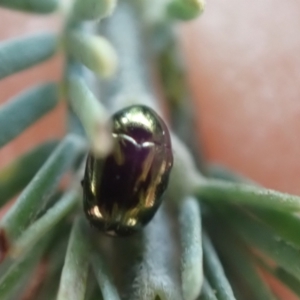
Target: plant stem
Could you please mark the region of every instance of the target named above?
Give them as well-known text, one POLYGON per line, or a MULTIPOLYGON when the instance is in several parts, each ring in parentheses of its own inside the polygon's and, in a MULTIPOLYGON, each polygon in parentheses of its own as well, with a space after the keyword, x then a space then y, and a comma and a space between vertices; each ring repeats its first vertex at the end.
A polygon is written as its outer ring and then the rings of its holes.
POLYGON ((105 83, 102 88, 103 92, 103 98, 107 99, 110 106, 112 101, 117 101, 116 106, 113 110, 117 110, 125 106, 132 104, 147 104, 157 109, 157 105, 156 100, 153 96, 153 88, 150 74, 149 55, 147 47, 149 41, 147 37, 146 29, 141 16, 141 13, 135 0, 124 0, 119 2, 116 10, 112 16, 101 23, 100 31, 112 44, 116 50, 119 58, 119 67, 113 81, 105 83))
POLYGON ((142 261, 137 263, 135 266, 135 278, 133 279, 136 284, 132 287, 130 297, 127 299, 140 299, 151 300, 156 298, 163 300, 180 300, 182 296, 180 290, 179 278, 177 278, 178 270, 176 270, 176 264, 174 264, 174 260, 177 254, 176 251, 176 245, 171 232, 169 216, 167 214, 165 208, 162 207, 157 213, 151 223, 145 229, 141 243, 143 248, 142 254, 142 261))

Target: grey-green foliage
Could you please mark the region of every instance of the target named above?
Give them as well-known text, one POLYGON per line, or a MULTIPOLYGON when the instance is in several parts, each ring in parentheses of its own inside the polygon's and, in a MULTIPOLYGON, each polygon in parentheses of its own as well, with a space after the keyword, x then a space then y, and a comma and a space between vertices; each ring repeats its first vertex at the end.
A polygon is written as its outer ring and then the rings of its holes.
POLYGON ((81 219, 77 219, 74 223, 69 242, 64 265, 61 277, 60 285, 58 293, 57 300, 73 299, 74 300, 84 300, 86 289, 86 283, 88 275, 89 261, 89 256, 90 250, 88 237, 86 235, 83 231, 82 226, 80 226, 81 219))
POLYGON ((55 150, 43 166, 38 172, 30 183, 24 190, 15 203, 0 222, 0 230, 5 230, 7 239, 10 240, 16 239, 27 226, 34 220, 35 216, 43 206, 59 182, 65 172, 71 167, 75 160, 83 149, 82 142, 78 137, 70 135, 65 138, 55 150))
POLYGON ((263 280, 261 276, 257 270, 257 266, 255 265, 254 260, 251 256, 251 252, 242 244, 235 241, 233 235, 229 233, 228 236, 229 236, 226 240, 222 238, 222 235, 218 236, 218 242, 221 246, 223 250, 222 253, 230 266, 237 276, 241 277, 241 279, 247 286, 251 290, 251 294, 255 297, 256 300, 274 300, 276 299, 272 294, 269 287, 267 285, 263 280), (244 276, 245 273, 248 276, 244 276))
POLYGON ((200 294, 203 278, 203 270, 202 235, 201 212, 199 206, 199 204, 195 198, 187 198, 182 204, 180 208, 179 223, 180 228, 181 246, 182 255, 181 260, 181 274, 182 288, 184 299, 189 300, 193 300, 200 294))
MULTIPOLYGON (((272 295, 253 265, 257 253, 239 251, 228 232, 239 234, 248 248, 254 246, 271 257, 277 265, 273 269, 265 267, 269 273, 278 278, 288 287, 298 293, 297 284, 300 279, 299 266, 299 239, 293 229, 300 230, 300 223, 293 213, 300 210, 300 197, 265 189, 224 169, 210 173, 219 179, 204 178, 197 168, 197 157, 192 157, 190 149, 172 131, 172 141, 175 161, 165 204, 146 228, 135 237, 111 240, 88 227, 77 208, 81 194, 78 189, 82 175, 80 163, 87 144, 71 125, 69 135, 56 147, 56 142, 49 141, 26 153, 0 171, 0 206, 21 192, 16 201, 0 221, 0 260, 4 260, 0 267, 0 298, 5 300, 15 296, 20 286, 27 288, 31 273, 42 259, 49 258, 45 279, 34 293, 35 299, 83 300, 86 296, 90 299, 187 300, 203 299, 218 300, 237 300, 248 297, 243 290, 240 299, 230 286, 239 287, 240 281, 245 282, 257 299, 273 299, 272 295), (68 191, 61 197, 50 197, 65 187, 60 183, 69 174, 68 191), (202 225, 218 242, 214 247, 207 235, 202 233, 202 225), (90 263, 93 267, 91 288, 87 286, 90 263), (213 231, 205 221, 207 217, 214 220, 213 231), (243 278, 236 280, 226 276, 233 272, 243 278), (67 251, 61 246, 61 240, 68 241, 67 251), (202 250, 204 254, 204 272, 202 264, 202 250), (51 237, 51 244, 42 237, 51 237), (223 225, 232 229, 222 231, 223 225)), ((61 95, 65 99, 68 109, 66 116, 72 116, 73 123, 81 121, 92 151, 103 157, 110 151, 110 112, 131 104, 145 104, 155 108, 161 116, 153 81, 154 60, 169 51, 170 42, 176 47, 175 20, 190 20, 202 13, 206 2, 202 0, 119 0, 76 0, 70 3, 54 0, 0 0, 0 6, 32 13, 49 13, 61 8, 65 20, 60 35, 44 33, 6 41, 0 44, 0 79, 27 69, 46 60, 56 53, 60 45, 65 61, 65 76, 60 83, 47 82, 24 91, 0 107, 0 147, 6 145, 56 106, 61 95), (96 79, 97 90, 91 87, 85 67, 104 80, 96 79), (86 26, 82 21, 100 19, 110 16, 96 27, 86 26)), ((176 109, 187 107, 190 96, 187 85, 183 83, 185 73, 181 70, 182 62, 177 55, 167 55, 168 61, 161 60, 158 77, 174 78, 174 74, 182 74, 176 79, 181 90, 176 95, 177 107, 172 99, 174 85, 163 82, 162 94, 173 115, 182 117, 181 121, 172 120, 172 124, 187 124, 179 133, 182 138, 194 132, 189 117, 191 113, 178 113, 176 109)))
POLYGON ((3 146, 16 137, 28 127, 55 107, 58 101, 58 94, 57 85, 53 83, 46 83, 48 84, 40 85, 22 93, 2 106, 0 112, 0 125, 1 131, 0 142, 0 146, 3 146), (9 126, 6 124, 12 124, 9 126))
MULTIPOLYGON (((57 38, 54 34, 50 33, 41 33, 32 35, 25 37, 17 38, 7 41, 0 43, 0 79, 21 71, 40 63, 45 60, 54 55, 55 51, 57 47, 57 38)), ((6 3, 13 3, 13 1, 9 0, 6 3)), ((38 0, 36 2, 42 2, 44 1, 38 0)), ((0 0, 0 6, 3 1, 0 0)))
POLYGON ((13 9, 36 13, 50 13, 54 11, 58 6, 59 0, 0 0, 0 6, 2 6, 13 9))
POLYGON ((117 2, 117 0, 75 0, 75 1, 72 14, 74 19, 79 20, 91 20, 100 19, 109 16, 113 12, 117 2))
POLYGON ((106 39, 98 35, 87 34, 87 33, 77 30, 73 30, 68 33, 67 38, 67 49, 68 51, 74 59, 83 64, 88 68, 100 76, 111 77, 114 73, 116 69, 117 65, 117 57, 114 50, 106 39))
POLYGON ((76 206, 78 198, 78 190, 72 189, 68 191, 51 207, 45 213, 23 232, 21 236, 15 242, 11 244, 10 256, 17 257, 28 249, 34 245, 46 234, 52 230, 54 226, 61 222, 63 218, 67 216, 76 206))
POLYGON ((234 300, 236 299, 233 292, 230 284, 227 278, 221 263, 215 250, 208 236, 205 233, 203 237, 203 241, 204 261, 205 273, 212 287, 216 292, 217 298, 221 300, 234 300))
POLYGON ((205 0, 175 0, 170 3, 168 8, 168 12, 171 17, 176 18, 182 20, 189 20, 193 19, 201 14, 204 10, 206 2, 205 0))
POLYGON ((38 263, 41 256, 47 245, 49 238, 44 238, 34 250, 26 254, 13 263, 6 273, 1 277, 0 282, 0 294, 3 299, 10 299, 10 297, 20 286, 23 280, 28 280, 28 274, 30 275, 33 270, 38 263))
POLYGON ((10 199, 14 196, 26 186, 40 168, 54 148, 57 144, 57 141, 51 141, 40 145, 24 154, 5 167, 1 169, 0 174, 0 189, 1 193, 0 198, 0 206, 6 203, 10 199))
POLYGON ((217 300, 215 292, 212 288, 207 280, 205 279, 203 283, 203 285, 201 293, 199 300, 217 300))
POLYGON ((91 261, 92 266, 97 280, 103 296, 106 299, 116 300, 120 300, 117 289, 116 288, 110 274, 109 275, 108 267, 105 263, 104 259, 100 257, 99 253, 95 252, 92 256, 91 261))
POLYGON ((270 258, 277 262, 277 264, 283 268, 294 276, 300 281, 300 254, 299 250, 284 240, 279 236, 264 226, 259 224, 244 213, 240 212, 236 212, 234 218, 231 218, 230 215, 236 211, 226 211, 226 217, 231 219, 228 219, 229 223, 234 224, 238 233, 245 242, 254 246, 258 248, 270 258))

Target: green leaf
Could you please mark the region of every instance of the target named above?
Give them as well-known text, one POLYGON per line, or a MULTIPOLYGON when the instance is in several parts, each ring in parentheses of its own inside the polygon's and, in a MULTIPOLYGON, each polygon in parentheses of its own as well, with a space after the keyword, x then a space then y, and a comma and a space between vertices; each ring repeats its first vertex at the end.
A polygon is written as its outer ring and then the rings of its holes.
MULTIPOLYGON (((31 67, 39 63, 44 61, 54 55, 56 51, 57 47, 57 38, 54 34, 50 33, 42 33, 10 40, 0 43, 0 79, 21 71, 31 67)), ((12 0, 8 0, 7 2, 13 2, 12 0)), ((37 0, 37 2, 42 2, 41 0, 37 0)), ((0 0, 0 6, 2 1, 4 0, 0 0)))
POLYGON ((82 219, 77 219, 74 223, 69 242, 67 252, 63 269, 61 277, 57 300, 84 300, 87 283, 88 271, 89 264, 90 242, 86 234, 83 230, 82 225, 82 219))
POLYGON ((283 269, 281 268, 276 268, 274 275, 284 284, 299 297, 300 297, 300 281, 290 274, 283 269))
POLYGON ((74 59, 81 63, 94 72, 100 76, 107 77, 111 77, 115 73, 117 66, 117 62, 118 58, 113 48, 109 42, 104 38, 100 36, 95 35, 87 34, 78 30, 69 31, 66 39, 67 43, 67 50, 74 59))
POLYGON ((255 297, 255 300, 275 300, 275 298, 272 294, 269 288, 263 280, 258 273, 252 257, 248 256, 252 254, 241 244, 237 244, 234 240, 231 235, 227 234, 225 237, 220 235, 217 236, 218 243, 220 251, 225 258, 228 262, 228 266, 234 271, 236 275, 240 277, 251 290, 251 294, 255 297))
POLYGON ((62 240, 54 241, 51 245, 50 252, 47 248, 46 259, 46 269, 47 275, 40 288, 37 294, 33 300, 52 300, 56 298, 59 285, 59 281, 64 261, 67 247, 67 243, 68 235, 64 235, 62 240))
POLYGON ((82 141, 77 136, 69 135, 60 143, 36 175, 1 221, 0 226, 0 231, 2 234, 2 239, 0 239, 0 254, 5 255, 3 252, 3 248, 7 248, 7 246, 11 241, 15 240, 32 221, 45 202, 50 196, 59 182, 63 175, 72 165, 84 148, 82 141))
MULTIPOLYGON (((260 221, 266 225, 287 241, 292 243, 296 246, 300 248, 300 237, 297 228, 300 228, 300 221, 299 217, 295 214, 277 211, 273 209, 250 209, 249 211, 253 216, 257 217, 260 221)), ((253 184, 258 186, 256 183, 224 167, 213 165, 210 168, 210 174, 215 178, 236 182, 253 184)))
MULTIPOLYGON (((285 240, 291 243, 300 248, 300 239, 297 228, 300 229, 300 221, 299 217, 295 214, 277 211, 273 209, 250 209, 249 213, 263 223, 273 230, 274 232, 285 240)), ((213 165, 210 168, 210 173, 216 178, 227 180, 235 182, 246 183, 257 185, 257 184, 242 176, 224 167, 213 165)))
POLYGON ((239 234, 242 239, 252 247, 256 247, 264 253, 271 259, 273 259, 276 263, 294 276, 300 281, 300 271, 299 267, 300 263, 300 254, 299 250, 287 243, 274 233, 266 227, 252 219, 246 214, 236 210, 231 209, 228 211, 224 212, 224 215, 228 221, 239 234))
POLYGON ((10 297, 20 286, 24 280, 29 279, 30 274, 34 269, 39 261, 42 254, 47 244, 48 239, 44 240, 35 247, 28 253, 23 257, 16 261, 8 270, 0 280, 0 291, 1 299, 10 299, 10 297))
POLYGON ((199 205, 194 198, 186 198, 181 205, 179 213, 181 245, 182 252, 181 257, 181 274, 183 295, 185 300, 195 300, 199 295, 201 290, 203 278, 202 245, 201 222, 199 205))
POLYGON ((199 300, 219 300, 216 297, 215 292, 211 287, 209 283, 206 279, 204 279, 200 297, 199 300))
POLYGON ((92 294, 88 295, 87 296, 86 300, 104 300, 102 296, 101 291, 98 289, 100 288, 96 289, 95 289, 92 294))
POLYGON ((173 0, 169 3, 168 8, 168 13, 170 17, 181 20, 185 20, 185 21, 193 19, 197 17, 202 14, 205 8, 206 1, 204 0, 173 0))
POLYGON ((110 152, 113 142, 111 131, 112 131, 110 120, 110 114, 90 90, 82 77, 74 72, 70 72, 67 79, 69 96, 68 98, 72 108, 80 120, 90 141, 93 153, 99 157, 104 157, 110 152))
POLYGON ((108 270, 106 265, 104 261, 101 257, 101 253, 94 253, 92 257, 92 261, 91 261, 94 272, 100 288, 104 300, 120 300, 117 290, 111 278, 110 274, 108 274, 108 270))
POLYGON ((9 255, 15 258, 25 252, 50 231, 56 225, 69 213, 73 210, 78 202, 78 190, 71 190, 68 192, 66 192, 64 196, 40 218, 33 223, 11 246, 11 251, 10 249, 9 255))
POLYGON ((21 94, 0 107, 0 126, 1 130, 0 135, 0 148, 16 137, 27 128, 44 115, 55 107, 58 102, 58 94, 57 85, 53 83, 46 83, 48 84, 40 85, 21 94))
POLYGON ((216 296, 218 300, 234 300, 236 299, 234 295, 231 287, 224 272, 222 265, 212 244, 210 240, 206 234, 203 234, 203 240, 204 262, 205 276, 209 281, 212 287, 216 292, 216 296))
POLYGON ((41 291, 40 290, 37 296, 34 300, 53 300, 57 296, 57 292, 59 284, 59 277, 61 273, 61 270, 58 270, 56 273, 52 274, 48 274, 43 284, 41 291))
POLYGON ((283 238, 286 241, 291 243, 295 246, 300 249, 300 238, 299 234, 300 226, 300 221, 299 216, 288 213, 271 210, 260 210, 257 209, 249 211, 263 223, 273 230, 276 234, 283 238))
POLYGON ((50 13, 57 9, 58 5, 58 0, 0 0, 0 6, 2 6, 13 9, 18 10, 35 13, 50 13))
POLYGON ((101 94, 114 111, 118 110, 127 106, 137 104, 142 104, 150 106, 159 112, 159 106, 156 98, 152 93, 154 89, 151 74, 152 69, 150 70, 151 63, 148 54, 152 44, 148 38, 148 30, 143 17, 143 12, 139 8, 139 4, 144 1, 128 0, 130 1, 119 1, 115 11, 110 18, 107 18, 99 27, 99 33, 109 40, 116 52, 119 66, 112 81, 103 83, 103 92, 101 89, 101 94), (120 34, 121 30, 124 34, 120 34))
POLYGON ((279 267, 272 267, 266 264, 266 263, 259 259, 259 263, 265 270, 276 278, 287 287, 292 291, 299 297, 300 297, 300 281, 296 278, 287 272, 283 269, 279 267))
POLYGON ((100 19, 108 16, 112 14, 116 5, 117 1, 118 0, 76 0, 74 4, 72 14, 72 18, 76 19, 77 20, 89 20, 100 19))
POLYGON ((49 141, 33 149, 16 159, 10 164, 2 169, 1 168, 0 175, 0 207, 13 197, 26 186, 40 168, 57 144, 57 141, 49 141))
POLYGON ((288 212, 293 212, 300 211, 300 197, 298 196, 286 194, 256 186, 239 183, 224 181, 220 180, 208 179, 199 183, 195 190, 195 194, 202 200, 213 203, 232 203, 240 205, 247 205, 259 208, 265 208, 288 212))

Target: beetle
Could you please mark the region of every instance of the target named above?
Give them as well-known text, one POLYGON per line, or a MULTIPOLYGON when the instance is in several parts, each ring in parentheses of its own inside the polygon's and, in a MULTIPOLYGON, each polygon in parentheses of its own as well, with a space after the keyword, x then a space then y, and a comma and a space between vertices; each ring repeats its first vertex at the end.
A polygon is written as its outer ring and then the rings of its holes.
POLYGON ((96 158, 92 153, 88 154, 83 182, 83 207, 87 218, 92 225, 107 234, 115 236, 129 235, 140 230, 153 218, 162 201, 162 197, 167 187, 169 178, 173 163, 173 156, 170 135, 166 124, 154 110, 144 105, 133 105, 120 110, 112 116, 112 126, 113 148, 111 153, 105 158, 96 158))

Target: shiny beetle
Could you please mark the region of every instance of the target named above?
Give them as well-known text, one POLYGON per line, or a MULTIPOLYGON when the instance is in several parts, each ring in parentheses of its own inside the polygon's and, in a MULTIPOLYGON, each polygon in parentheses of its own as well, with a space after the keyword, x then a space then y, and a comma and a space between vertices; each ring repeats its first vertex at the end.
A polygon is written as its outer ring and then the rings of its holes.
POLYGON ((173 157, 169 132, 163 120, 151 108, 141 105, 134 105, 115 113, 112 117, 113 128, 112 133, 114 144, 112 153, 104 159, 95 158, 90 152, 87 159, 85 173, 83 181, 84 207, 85 214, 92 225, 109 235, 129 235, 139 230, 151 220, 162 202, 162 196, 167 187, 170 173, 173 163, 173 157))

